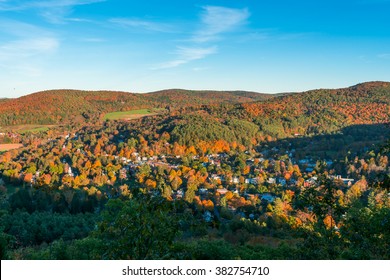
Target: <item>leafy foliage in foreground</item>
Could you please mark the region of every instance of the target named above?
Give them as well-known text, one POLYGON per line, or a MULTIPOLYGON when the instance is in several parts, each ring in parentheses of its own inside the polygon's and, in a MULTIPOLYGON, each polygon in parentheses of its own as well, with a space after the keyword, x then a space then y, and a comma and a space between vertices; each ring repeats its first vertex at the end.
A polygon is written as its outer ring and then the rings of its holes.
MULTIPOLYGON (((183 224, 193 219, 183 214, 179 220, 172 217, 172 206, 159 200, 151 199, 147 206, 142 205, 144 200, 121 201, 117 200, 111 201, 103 213, 103 219, 96 231, 92 232, 90 236, 83 239, 68 241, 61 239, 54 242, 49 246, 45 243, 38 247, 26 247, 10 252, 6 256, 14 258, 33 259, 184 259, 188 260, 195 259, 323 259, 388 259, 390 255, 390 208, 375 208, 357 206, 350 209, 347 214, 343 228, 340 232, 326 226, 320 220, 315 225, 315 231, 305 231, 298 233, 294 242, 289 239, 282 239, 275 245, 264 243, 253 244, 246 240, 238 243, 233 243, 223 238, 216 236, 212 238, 206 236, 188 240, 176 239, 184 229, 183 224), (143 212, 134 212, 141 209, 143 212)), ((236 235, 245 235, 249 223, 237 220, 234 231, 236 235)), ((220 233, 226 235, 230 230, 221 228, 220 233)), ((5 242, 4 236, 0 241, 5 242)))
POLYGON ((113 200, 109 201, 102 215, 103 221, 99 223, 95 236, 103 242, 105 250, 104 257, 110 259, 160 259, 168 254, 178 231, 178 226, 176 218, 171 205, 162 198, 150 198, 144 197, 141 199, 133 199, 129 201, 113 200))

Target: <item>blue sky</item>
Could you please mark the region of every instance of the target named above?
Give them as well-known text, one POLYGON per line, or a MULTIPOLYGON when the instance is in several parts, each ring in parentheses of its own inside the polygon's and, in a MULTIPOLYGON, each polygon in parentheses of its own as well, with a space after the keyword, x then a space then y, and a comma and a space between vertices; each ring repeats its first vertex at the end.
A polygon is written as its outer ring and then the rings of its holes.
POLYGON ((178 1, 60 0, 0 0, 0 97, 15 97, 42 90, 63 88, 97 90, 104 89, 144 92, 170 88, 229 90, 249 90, 269 93, 291 91, 300 91, 317 88, 333 88, 349 86, 360 82, 376 80, 390 81, 390 0, 329 0, 325 1, 271 0, 244 0, 204 1, 184 0, 178 1))

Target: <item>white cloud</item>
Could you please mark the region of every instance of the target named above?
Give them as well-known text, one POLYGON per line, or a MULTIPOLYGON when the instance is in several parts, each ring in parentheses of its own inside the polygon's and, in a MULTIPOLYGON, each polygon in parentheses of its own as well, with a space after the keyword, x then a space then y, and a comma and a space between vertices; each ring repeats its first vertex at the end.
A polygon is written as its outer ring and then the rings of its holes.
POLYGON ((89 19, 81 18, 67 18, 66 20, 69 22, 82 22, 93 23, 97 23, 94 21, 89 19))
POLYGON ((122 18, 115 18, 108 20, 112 23, 120 25, 126 27, 145 30, 151 31, 162 32, 173 32, 174 30, 172 26, 168 24, 164 23, 157 22, 144 20, 137 19, 133 18, 134 19, 122 18))
POLYGON ((0 50, 6 51, 10 54, 18 54, 16 55, 25 54, 24 56, 33 55, 37 53, 44 53, 51 52, 57 49, 59 45, 59 41, 53 38, 48 38, 42 37, 44 38, 28 39, 13 41, 7 44, 0 45, 0 50))
POLYGON ((47 30, 34 25, 19 21, 15 20, 5 19, 0 19, 0 33, 3 33, 11 35, 17 37, 28 37, 41 36, 45 35, 46 36, 50 34, 47 30))
POLYGON ((65 17, 70 14, 75 6, 85 5, 102 2, 104 2, 107 0, 36 0, 30 1, 16 0, 11 2, 9 1, 0 1, 0 11, 17 11, 34 9, 39 11, 39 14, 49 22, 57 24, 65 22, 65 17))
POLYGON ((250 15, 248 9, 237 9, 214 6, 205 6, 200 16, 199 28, 192 32, 192 35, 185 41, 191 43, 190 46, 176 46, 176 52, 177 58, 173 60, 163 63, 151 69, 156 69, 173 68, 190 62, 196 60, 202 59, 217 52, 218 48, 217 46, 208 46, 211 42, 223 39, 221 34, 237 30, 240 27, 247 23, 247 20, 250 15))
POLYGON ((207 48, 194 48, 182 47, 178 47, 177 54, 187 60, 195 60, 203 58, 208 55, 215 53, 217 51, 217 47, 215 46, 207 48))
POLYGON ((81 41, 86 42, 93 43, 97 43, 106 42, 106 40, 102 38, 98 38, 93 37, 89 38, 82 38, 81 41))
POLYGON ((27 56, 32 55, 36 53, 40 53, 51 52, 55 50, 59 47, 59 41, 55 35, 45 29, 38 27, 34 25, 14 20, 0 20, 0 32, 7 34, 12 37, 6 41, 3 38, 3 42, 0 45, 0 56, 4 58, 8 55, 9 56, 27 56))
POLYGON ((197 60, 204 58, 209 55, 213 54, 217 52, 217 48, 218 47, 214 46, 213 47, 203 48, 197 47, 199 48, 183 47, 177 47, 176 53, 178 57, 174 60, 163 63, 153 68, 154 69, 163 69, 172 68, 188 63, 192 61, 197 60))
POLYGON ((36 76, 43 71, 41 71, 41 66, 51 54, 55 53, 60 46, 60 42, 58 38, 49 31, 33 25, 13 20, 0 20, 0 30, 7 35, 7 40, 3 39, 0 45, 0 66, 8 72, 15 73, 18 75, 36 76))
POLYGON ((47 57, 58 49, 59 45, 59 41, 54 38, 49 38, 41 37, 43 38, 24 39, 13 41, 0 45, 0 67, 4 69, 8 74, 12 74, 20 76, 34 77, 41 76, 43 69, 42 64, 45 62, 47 57))
POLYGON ((11 41, 0 45, 0 62, 3 66, 6 65, 11 65, 20 63, 22 61, 27 62, 26 59, 37 56, 48 55, 53 53, 57 50, 59 46, 59 42, 56 38, 46 37, 39 38, 28 38, 11 41))
POLYGON ((86 5, 100 2, 104 2, 107 0, 49 0, 27 1, 23 0, 5 1, 0 1, 0 10, 7 11, 12 11, 25 10, 35 8, 49 8, 68 7, 72 7, 82 5, 86 5))
POLYGON ((250 15, 248 9, 235 9, 223 7, 211 6, 205 6, 203 11, 201 15, 201 28, 192 36, 192 41, 201 43, 211 41, 219 39, 219 35, 223 33, 232 31, 246 23, 250 15))

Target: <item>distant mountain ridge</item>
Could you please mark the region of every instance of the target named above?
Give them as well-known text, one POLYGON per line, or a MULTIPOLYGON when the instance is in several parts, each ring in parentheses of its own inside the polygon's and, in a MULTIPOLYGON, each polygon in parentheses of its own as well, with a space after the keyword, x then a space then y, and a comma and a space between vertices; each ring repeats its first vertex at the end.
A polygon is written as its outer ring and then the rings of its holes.
POLYGON ((241 103, 262 100, 266 100, 277 95, 245 91, 223 91, 201 90, 168 89, 149 93, 145 93, 145 96, 152 100, 164 103, 164 102, 168 102, 170 104, 178 104, 189 103, 189 105, 194 105, 215 103, 226 102, 241 103))
MULTIPOLYGON (((351 114, 356 112, 356 106, 365 106, 368 110, 373 103, 380 114, 389 114, 390 82, 368 82, 341 89, 322 89, 296 93, 268 94, 244 91, 220 91, 171 89, 141 94, 117 91, 52 90, 39 92, 13 99, 0 99, 0 126, 5 126, 23 124, 54 124, 67 123, 71 121, 84 121, 100 119, 103 114, 108 112, 169 106, 175 108, 191 106, 209 105, 222 103, 231 104, 242 104, 245 113, 253 117, 264 116, 271 117, 278 111, 291 117, 307 114, 311 110, 319 110, 341 108, 345 111, 350 107, 355 109, 351 114)), ((374 117, 370 112, 366 112, 362 122, 374 117)), ((384 116, 379 116, 382 121, 384 116)))

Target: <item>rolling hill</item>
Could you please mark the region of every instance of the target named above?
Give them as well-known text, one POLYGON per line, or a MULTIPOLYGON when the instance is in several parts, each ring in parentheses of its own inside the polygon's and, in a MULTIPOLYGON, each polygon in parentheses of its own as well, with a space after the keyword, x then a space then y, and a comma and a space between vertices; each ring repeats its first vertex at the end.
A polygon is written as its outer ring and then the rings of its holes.
POLYGON ((322 89, 299 93, 275 96, 266 100, 239 104, 232 106, 217 105, 213 104, 203 107, 199 110, 187 112, 169 119, 165 124, 165 129, 171 132, 173 137, 180 143, 190 145, 198 141, 209 139, 223 139, 245 143, 258 132, 261 139, 281 139, 289 137, 323 135, 342 131, 346 127, 359 125, 382 124, 390 123, 390 83, 378 82, 372 82, 341 89, 322 89))
POLYGON ((7 126, 25 124, 56 124, 95 119, 101 119, 105 113, 138 109, 148 109, 156 107, 163 108, 168 105, 174 108, 196 105, 223 103, 236 103, 260 100, 272 97, 271 95, 240 91, 234 92, 204 91, 174 90, 166 90, 152 93, 142 94, 138 94, 126 92, 108 91, 53 90, 50 90, 31 94, 14 99, 2 99, 0 110, 0 126, 7 126))
POLYGON ((283 130, 288 134, 308 134, 328 133, 350 125, 363 124, 386 123, 390 122, 390 83, 380 82, 370 82, 356 85, 348 88, 330 90, 326 89, 315 90, 291 95, 283 96, 261 102, 244 103, 240 108, 240 114, 251 118, 265 130, 275 130, 279 127, 283 126, 283 130))
POLYGON ((334 130, 349 124, 379 123, 388 122, 390 113, 390 83, 384 82, 369 82, 342 89, 321 89, 298 93, 269 94, 241 91, 196 91, 177 89, 165 90, 142 94, 113 91, 52 90, 35 93, 14 99, 2 99, 0 109, 0 126, 8 126, 24 124, 64 124, 72 122, 89 122, 103 119, 104 114, 111 112, 124 111, 139 109, 164 108, 168 106, 174 110, 179 108, 206 105, 214 116, 227 114, 244 119, 252 120, 266 130, 273 130, 275 125, 278 131, 281 125, 286 133, 306 133, 308 129, 320 133, 325 125, 326 130, 334 130), (220 107, 219 104, 232 104, 229 108, 220 107))
POLYGON ((144 107, 152 107, 151 102, 139 95, 124 92, 104 91, 88 91, 66 90, 54 90, 35 93, 14 99, 10 99, 2 103, 0 110, 0 125, 37 124, 50 124, 69 123, 67 122, 99 117, 103 113, 113 111, 137 109, 144 107))
POLYGON ((169 90, 165 90, 154 92, 144 94, 149 99, 158 102, 162 104, 169 104, 173 106, 194 105, 198 105, 220 103, 242 103, 263 100, 267 99, 272 98, 277 95, 269 94, 264 94, 255 92, 239 91, 197 91, 177 89, 173 89, 169 90))

